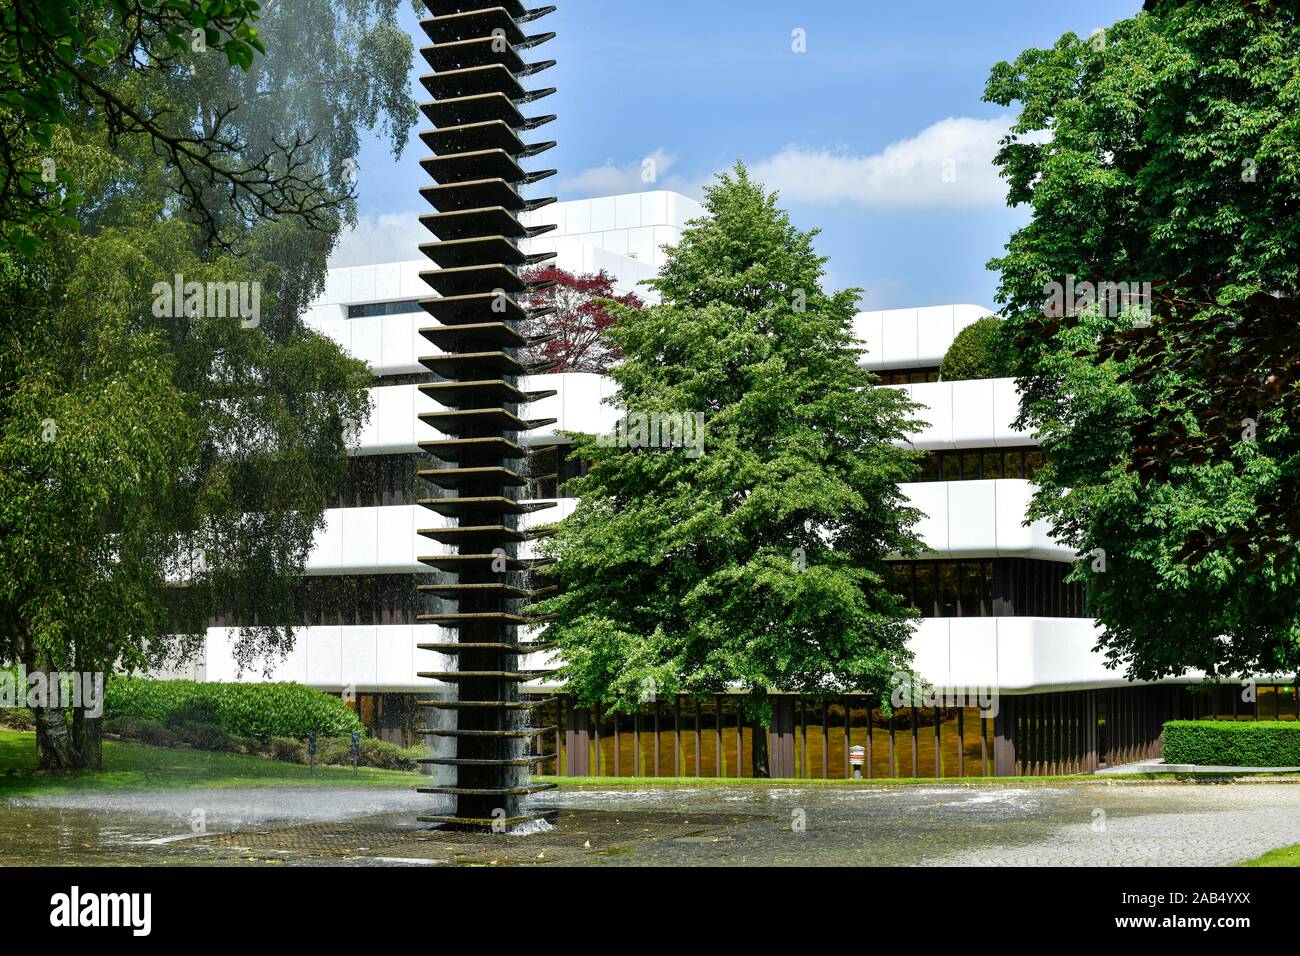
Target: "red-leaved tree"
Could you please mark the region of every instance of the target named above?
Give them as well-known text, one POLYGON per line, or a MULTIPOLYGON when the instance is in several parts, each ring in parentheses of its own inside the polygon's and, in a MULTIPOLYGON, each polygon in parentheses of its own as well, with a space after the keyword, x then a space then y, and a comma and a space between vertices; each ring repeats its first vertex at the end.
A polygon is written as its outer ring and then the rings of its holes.
POLYGON ((551 265, 527 270, 523 277, 530 281, 554 280, 555 284, 524 296, 524 302, 529 308, 554 307, 554 312, 529 323, 529 335, 555 335, 554 339, 537 347, 533 360, 559 363, 550 371, 607 373, 621 355, 605 334, 616 319, 607 307, 609 301, 640 309, 645 303, 636 293, 616 294, 611 276, 603 270, 594 274, 576 275, 551 265))

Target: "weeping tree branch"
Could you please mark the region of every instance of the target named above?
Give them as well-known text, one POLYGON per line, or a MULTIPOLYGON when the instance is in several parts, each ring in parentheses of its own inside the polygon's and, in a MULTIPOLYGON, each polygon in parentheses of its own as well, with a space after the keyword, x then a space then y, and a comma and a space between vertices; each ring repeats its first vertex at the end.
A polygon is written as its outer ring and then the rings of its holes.
POLYGON ((0 97, 0 244, 32 253, 34 240, 28 227, 47 219, 65 219, 80 200, 64 177, 39 168, 38 154, 50 147, 55 129, 72 125, 67 106, 74 102, 103 114, 110 136, 144 136, 177 173, 176 191, 210 243, 227 249, 211 198, 220 194, 245 224, 258 218, 299 217, 311 229, 330 229, 333 212, 352 199, 350 192, 331 192, 322 172, 313 172, 306 155, 313 139, 296 136, 252 158, 243 157, 248 145, 221 128, 236 106, 222 109, 201 136, 168 128, 169 110, 150 111, 126 101, 103 76, 110 67, 136 71, 171 68, 188 44, 202 40, 202 49, 223 52, 232 67, 248 68, 255 52, 265 52, 252 25, 258 18, 253 0, 226 0, 222 3, 174 0, 154 5, 140 0, 41 0, 14 0, 0 15, 0 72, 22 79, 0 97))

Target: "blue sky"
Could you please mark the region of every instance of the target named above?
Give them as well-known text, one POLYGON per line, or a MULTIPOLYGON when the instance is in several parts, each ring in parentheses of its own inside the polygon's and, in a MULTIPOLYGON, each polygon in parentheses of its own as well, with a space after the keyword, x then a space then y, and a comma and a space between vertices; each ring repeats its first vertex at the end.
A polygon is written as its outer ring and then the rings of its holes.
MULTIPOLYGON (((540 132, 560 145, 532 163, 561 171, 543 187, 563 200, 649 188, 671 188, 698 198, 700 186, 739 157, 782 196, 782 204, 801 228, 821 227, 818 249, 828 257, 829 287, 861 286, 863 308, 892 308, 968 302, 992 307, 997 277, 985 268, 1026 216, 1005 206, 1005 192, 989 161, 1011 115, 980 100, 990 66, 1029 47, 1049 46, 1067 30, 1084 36, 1136 12, 1141 0, 951 0, 890 4, 874 0, 555 0, 559 9, 530 28, 554 30, 559 36, 533 53, 559 62, 529 85, 558 86, 557 93, 531 109, 560 117, 540 132), (654 157, 659 182, 641 183, 642 161, 654 157), (806 37, 806 53, 792 50, 796 29, 806 37)), ((428 181, 419 166, 421 121, 402 157, 395 161, 385 146, 368 136, 358 159, 361 224, 336 252, 335 265, 414 257, 420 235, 411 222, 422 209, 417 189, 428 181)), ((422 43, 415 15, 407 6, 403 19, 422 43)))

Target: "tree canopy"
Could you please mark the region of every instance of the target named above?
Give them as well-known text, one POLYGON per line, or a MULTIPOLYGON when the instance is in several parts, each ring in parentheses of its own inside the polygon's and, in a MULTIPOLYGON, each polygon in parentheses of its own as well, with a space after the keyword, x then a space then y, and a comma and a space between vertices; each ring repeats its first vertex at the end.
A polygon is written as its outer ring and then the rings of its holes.
MULTIPOLYGON (((196 136, 210 136, 212 116, 239 136, 233 160, 264 155, 266 145, 292 130, 313 185, 306 201, 317 213, 281 216, 267 206, 229 201, 203 184, 196 194, 204 213, 176 200, 184 170, 158 162, 148 137, 121 137, 91 105, 73 103, 68 127, 53 130, 49 151, 85 193, 74 232, 47 218, 28 224, 36 241, 30 255, 0 254, 0 305, 6 318, 0 360, 0 654, 35 669, 136 670, 177 660, 196 647, 218 607, 241 623, 233 651, 243 666, 274 663, 293 645, 292 625, 302 622, 294 594, 324 508, 346 469, 345 430, 368 414, 369 370, 302 322, 303 308, 323 286, 327 256, 353 207, 343 161, 355 155, 360 129, 383 125, 398 150, 416 113, 405 86, 413 47, 395 22, 396 0, 311 0, 308 8, 271 5, 263 15, 264 36, 285 40, 241 69, 220 60, 155 62, 147 71, 111 64, 105 81, 124 102, 164 104, 192 119, 196 136), (201 290, 197 298, 170 293, 174 285, 201 290), (313 30, 300 30, 303 12, 313 15, 313 30), (392 55, 375 61, 376 46, 392 55)), ((82 759, 61 737, 62 709, 39 716, 42 762, 65 767, 82 759)))
MULTIPOLYGON (((203 212, 201 197, 189 187, 201 180, 255 195, 269 207, 285 214, 303 209, 297 203, 310 183, 272 173, 273 153, 251 165, 230 164, 229 141, 186 133, 183 118, 166 103, 144 101, 123 91, 116 80, 125 71, 140 74, 212 52, 229 66, 249 67, 255 54, 266 50, 257 32, 258 4, 250 0, 173 0, 164 4, 138 0, 13 0, 0 11, 0 66, 10 82, 0 97, 0 250, 14 248, 32 256, 37 238, 30 226, 43 222, 59 228, 76 228, 79 221, 70 214, 84 198, 75 179, 50 152, 57 131, 72 128, 76 109, 93 110, 113 135, 140 136, 182 172, 183 195, 193 212, 203 212)), ((293 158, 285 150, 278 150, 279 158, 293 158)))
POLYGON ((1002 333, 1002 321, 993 315, 980 319, 963 329, 954 339, 940 364, 940 376, 945 381, 957 381, 1007 377, 1014 373, 1014 362, 1002 333))
MULTIPOLYGON (((575 485, 578 507, 545 545, 559 560, 552 571, 563 592, 538 606, 555 617, 544 636, 557 641, 567 687, 581 702, 631 710, 652 694, 705 693, 742 688, 751 718, 769 720, 769 692, 884 692, 897 672, 907 669, 910 610, 891 590, 886 555, 912 552, 915 511, 905 505, 897 484, 915 475, 915 455, 901 446, 913 407, 900 390, 871 387, 875 379, 859 367, 860 348, 851 331, 858 289, 828 294, 821 288, 824 260, 813 251, 814 232, 800 232, 741 164, 707 190, 706 216, 691 222, 652 285, 663 301, 640 310, 616 305, 609 335, 625 358, 609 372, 619 389, 612 402, 625 416, 613 436, 575 436, 576 452, 593 465, 575 485)), ((755 751, 755 766, 766 767, 765 752, 755 751)))
POLYGON ((1300 361, 1296 298, 1300 291, 1300 25, 1294 5, 1217 0, 1195 3, 1151 0, 1145 11, 1084 39, 1067 33, 1051 49, 1032 49, 992 69, 985 99, 1021 110, 998 156, 1012 203, 1029 206, 1031 218, 990 266, 1002 272, 999 292, 1023 397, 1021 424, 1040 433, 1047 460, 1031 515, 1049 519, 1061 540, 1105 560, 1081 563, 1110 662, 1136 678, 1153 679, 1197 668, 1213 675, 1294 672, 1297 666, 1297 535, 1300 531, 1300 456, 1296 416, 1300 361))
POLYGON ((555 336, 536 348, 529 362, 544 361, 555 363, 553 372, 579 372, 606 374, 621 357, 607 332, 616 319, 609 309, 609 303, 617 303, 630 308, 640 308, 644 301, 634 293, 620 294, 616 292, 613 278, 606 272, 576 275, 552 265, 525 270, 523 278, 528 281, 555 283, 527 295, 525 305, 531 309, 551 307, 555 311, 531 322, 528 334, 555 336))

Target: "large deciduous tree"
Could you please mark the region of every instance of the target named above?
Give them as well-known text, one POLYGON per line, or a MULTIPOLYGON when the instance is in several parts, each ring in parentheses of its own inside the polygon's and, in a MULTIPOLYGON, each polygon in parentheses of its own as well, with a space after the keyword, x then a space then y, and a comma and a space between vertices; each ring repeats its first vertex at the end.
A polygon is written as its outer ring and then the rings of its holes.
POLYGON ((743 692, 745 711, 754 724, 754 772, 767 775, 766 734, 773 693, 884 692, 894 674, 907 669, 910 610, 891 590, 886 555, 911 552, 916 512, 905 505, 898 487, 915 473, 914 454, 900 447, 913 407, 900 390, 873 387, 852 330, 857 291, 823 292, 823 260, 813 249, 814 232, 800 232, 741 164, 707 191, 706 215, 688 227, 652 285, 663 302, 639 310, 616 305, 609 335, 625 358, 610 371, 626 424, 608 436, 576 436, 577 453, 593 465, 576 484, 577 508, 546 545, 559 560, 551 572, 564 590, 539 608, 555 615, 544 636, 557 642, 567 688, 582 704, 634 709, 650 694, 743 692))
POLYGON ((1300 664, 1300 435, 1297 409, 1300 357, 1300 25, 1295 4, 1211 0, 1195 3, 1149 0, 1144 11, 1085 39, 1067 33, 1051 49, 1034 49, 992 69, 985 98, 1021 111, 998 157, 1014 204, 1027 205, 1033 216, 990 266, 1000 270, 1007 335, 1018 347, 1023 424, 1039 431, 1048 457, 1031 514, 1049 519, 1062 540, 1096 557, 1079 566, 1104 631, 1100 642, 1111 664, 1142 680, 1176 675, 1191 667, 1218 677, 1249 672, 1293 673, 1300 664), (1074 282, 1074 294, 1054 294, 1074 282))
MULTIPOLYGON (((217 57, 162 60, 143 70, 110 59, 101 78, 121 101, 186 119, 186 135, 220 145, 226 163, 260 163, 277 142, 294 142, 295 163, 271 163, 265 173, 297 196, 297 213, 283 216, 251 195, 193 177, 182 166, 159 163, 149 136, 120 136, 95 103, 71 97, 68 124, 53 131, 49 149, 85 195, 74 232, 52 219, 31 219, 31 254, 0 256, 0 304, 6 318, 0 352, 0 658, 22 661, 30 670, 133 671, 174 661, 198 646, 212 612, 220 607, 241 623, 232 650, 242 666, 272 663, 292 646, 296 588, 326 501, 346 468, 344 430, 367 414, 369 371, 301 321, 303 308, 323 285, 327 255, 354 209, 351 185, 360 129, 382 125, 397 152, 416 114, 406 86, 413 44, 395 22, 397 0, 305 0, 266 7, 261 34, 284 42, 240 69, 217 57), (159 294, 179 275, 184 283, 242 283, 258 296, 255 317, 213 311, 210 291, 197 310, 159 294)), ((76 712, 71 740, 61 707, 38 712, 40 762, 51 768, 98 764, 97 725, 76 712)))

